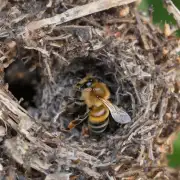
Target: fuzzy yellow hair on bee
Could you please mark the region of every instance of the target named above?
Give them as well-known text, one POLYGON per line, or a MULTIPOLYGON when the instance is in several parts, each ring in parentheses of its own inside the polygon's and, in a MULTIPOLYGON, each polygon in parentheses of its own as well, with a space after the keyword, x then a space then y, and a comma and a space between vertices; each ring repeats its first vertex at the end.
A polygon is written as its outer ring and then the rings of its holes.
POLYGON ((109 89, 105 83, 101 82, 99 82, 96 78, 89 74, 84 78, 77 83, 76 87, 80 89, 81 91, 81 98, 83 99, 89 110, 88 126, 90 131, 94 133, 99 134, 103 132, 107 128, 109 121, 109 114, 111 113, 112 116, 115 121, 119 123, 124 124, 130 122, 131 120, 130 116, 123 110, 110 102, 109 100, 110 96, 110 92, 109 89))
POLYGON ((110 95, 110 91, 109 90, 105 84, 100 82, 95 82, 91 84, 91 86, 82 90, 82 98, 85 102, 85 104, 89 107, 95 106, 99 106, 103 104, 101 100, 98 98, 100 97, 104 99, 109 99, 110 95))

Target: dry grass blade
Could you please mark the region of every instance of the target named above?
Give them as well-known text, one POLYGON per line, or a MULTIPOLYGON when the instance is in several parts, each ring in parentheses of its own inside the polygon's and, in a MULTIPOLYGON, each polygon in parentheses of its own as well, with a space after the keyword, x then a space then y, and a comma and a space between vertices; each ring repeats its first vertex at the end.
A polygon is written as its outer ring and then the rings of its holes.
POLYGON ((100 1, 93 2, 82 6, 78 6, 68 10, 67 11, 63 13, 50 18, 43 19, 38 21, 34 21, 28 24, 27 27, 28 30, 32 31, 48 25, 57 24, 61 24, 75 19, 89 15, 95 13, 105 10, 122 5, 131 3, 137 1, 135 0, 98 0, 100 1))
POLYGON ((173 14, 174 18, 177 22, 179 29, 180 27, 180 11, 178 9, 171 0, 166 0, 164 1, 167 9, 169 13, 173 14))

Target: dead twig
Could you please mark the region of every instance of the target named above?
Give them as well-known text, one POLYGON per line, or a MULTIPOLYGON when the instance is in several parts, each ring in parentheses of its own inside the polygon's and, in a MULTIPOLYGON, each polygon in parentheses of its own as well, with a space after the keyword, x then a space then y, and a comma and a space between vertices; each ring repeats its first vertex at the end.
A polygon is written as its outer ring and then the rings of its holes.
MULTIPOLYGON (((1 86, 0 91, 0 107, 1 105, 0 114, 0 119, 8 125, 8 129, 10 127, 14 129, 19 134, 22 136, 17 136, 10 139, 5 140, 4 146, 9 156, 13 158, 16 162, 24 166, 27 164, 27 158, 29 162, 29 166, 47 175, 48 170, 52 164, 48 161, 48 157, 49 157, 56 152, 57 158, 60 160, 56 161, 65 165, 67 161, 71 161, 75 159, 79 159, 83 167, 93 166, 99 160, 91 155, 85 153, 76 147, 68 145, 69 143, 60 142, 58 149, 54 149, 44 143, 43 138, 43 133, 40 138, 36 136, 36 130, 39 129, 39 125, 31 118, 23 108, 9 97, 5 91, 1 86), (36 151, 37 153, 32 154, 32 151, 36 151)), ((100 177, 100 174, 92 170, 90 171, 86 168, 81 168, 83 171, 96 179, 100 177)), ((41 132, 47 132, 45 129, 41 132)))
POLYGON ((23 48, 28 49, 30 49, 37 50, 37 51, 42 53, 44 55, 48 57, 50 56, 49 52, 44 49, 43 49, 39 47, 30 47, 26 46, 23 48))
POLYGON ((159 121, 162 122, 163 122, 163 119, 167 109, 169 98, 167 97, 163 97, 161 103, 159 113, 159 121))
POLYGON ((118 19, 114 18, 115 19, 109 19, 105 22, 108 24, 121 23, 128 23, 132 24, 136 22, 136 21, 129 18, 118 19))
POLYGON ((48 74, 49 80, 50 82, 54 83, 54 79, 51 72, 51 69, 48 63, 47 58, 44 58, 43 60, 48 74))
POLYGON ((63 13, 50 18, 46 18, 38 21, 34 21, 28 24, 27 27, 28 30, 32 31, 48 25, 56 24, 57 25, 82 17, 108 9, 126 4, 127 4, 137 1, 135 0, 100 0, 82 6, 78 6, 70 9, 63 13))
POLYGON ((58 53, 54 51, 51 53, 53 54, 58 58, 59 62, 62 60, 64 62, 68 65, 71 63, 69 62, 67 62, 69 61, 58 53))
POLYGON ((171 14, 173 14, 174 18, 177 22, 178 27, 180 28, 180 11, 178 9, 171 0, 165 0, 164 3, 166 7, 168 12, 171 14))
MULTIPOLYGON (((139 30, 142 42, 143 42, 144 46, 145 49, 148 50, 150 49, 150 46, 148 42, 147 35, 147 28, 144 27, 146 26, 144 26, 138 13, 136 11, 135 14, 137 21, 138 25, 137 27, 139 30)), ((154 63, 155 61, 152 53, 150 53, 148 54, 149 58, 148 57, 150 64, 151 62, 152 67, 154 67, 154 63)))

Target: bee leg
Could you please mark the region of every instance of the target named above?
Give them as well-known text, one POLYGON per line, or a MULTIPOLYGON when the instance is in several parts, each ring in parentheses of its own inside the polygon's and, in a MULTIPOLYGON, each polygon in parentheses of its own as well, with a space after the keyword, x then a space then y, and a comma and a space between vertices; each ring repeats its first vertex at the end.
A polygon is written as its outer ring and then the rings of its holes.
POLYGON ((81 121, 81 122, 85 120, 88 116, 89 114, 89 110, 87 110, 87 111, 84 115, 78 116, 78 118, 77 119, 81 121))
POLYGON ((90 112, 86 112, 83 116, 78 116, 78 118, 76 118, 76 119, 71 121, 68 126, 68 130, 70 130, 74 128, 83 122, 88 116, 88 113, 90 112))

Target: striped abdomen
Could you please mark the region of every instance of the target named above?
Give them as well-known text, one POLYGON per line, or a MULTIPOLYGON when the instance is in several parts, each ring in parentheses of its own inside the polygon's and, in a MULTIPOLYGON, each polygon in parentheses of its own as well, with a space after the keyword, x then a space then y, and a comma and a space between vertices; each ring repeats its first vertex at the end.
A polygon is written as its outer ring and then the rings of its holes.
POLYGON ((97 107, 98 106, 93 106, 90 111, 89 115, 88 124, 89 130, 94 133, 99 134, 103 132, 107 128, 109 121, 109 117, 108 119, 109 113, 109 111, 107 107, 103 104, 102 105, 97 107))

